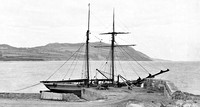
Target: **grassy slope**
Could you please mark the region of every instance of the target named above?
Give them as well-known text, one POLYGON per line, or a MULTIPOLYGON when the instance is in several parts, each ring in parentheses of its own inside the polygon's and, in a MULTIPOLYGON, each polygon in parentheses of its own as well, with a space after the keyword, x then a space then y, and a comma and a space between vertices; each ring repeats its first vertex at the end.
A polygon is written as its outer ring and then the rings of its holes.
MULTIPOLYGON (((71 58, 72 61, 75 57, 81 60, 83 60, 84 59, 85 45, 84 45, 81 43, 72 44, 66 43, 53 43, 43 46, 36 47, 30 48, 18 48, 3 44, 4 45, 0 45, 0 60, 7 61, 21 61, 26 60, 24 61, 31 60, 42 61, 61 60, 65 60, 69 59, 73 54, 75 55, 71 58), (78 54, 74 54, 82 45, 83 45, 83 49, 82 47, 78 52, 78 54)), ((115 50, 115 55, 117 60, 132 60, 143 61, 147 61, 151 60, 151 58, 144 54, 138 51, 137 51, 130 47, 116 47, 115 50)), ((109 55, 110 49, 109 47, 100 48, 96 48, 93 46, 108 46, 109 44, 94 42, 95 43, 90 43, 90 60, 105 60, 109 59, 109 55)))

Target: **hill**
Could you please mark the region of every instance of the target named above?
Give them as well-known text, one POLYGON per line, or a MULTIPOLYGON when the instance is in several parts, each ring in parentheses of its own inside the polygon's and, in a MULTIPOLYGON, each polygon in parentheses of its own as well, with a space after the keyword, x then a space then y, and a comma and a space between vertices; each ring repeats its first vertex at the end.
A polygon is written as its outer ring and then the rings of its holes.
MULTIPOLYGON (((29 48, 19 48, 11 46, 5 44, 1 44, 0 47, 0 60, 3 61, 40 61, 67 60, 73 55, 73 56, 70 60, 77 58, 80 60, 84 60, 85 56, 84 57, 85 51, 85 45, 82 43, 73 43, 75 44, 67 43, 51 43, 44 46, 41 46, 29 48), (78 54, 74 54, 76 51, 78 52, 76 53, 78 54), (83 46, 82 47, 82 48, 79 47, 83 46), (79 48, 79 51, 77 51, 78 50, 79 48)), ((116 49, 115 47, 115 52, 116 60, 130 60, 145 61, 149 61, 152 59, 151 58, 141 52, 137 51, 134 49, 130 47, 117 47, 116 49)), ((105 60, 109 59, 110 48, 108 47, 100 48, 96 48, 93 46, 109 46, 109 44, 96 42, 92 42, 94 43, 90 43, 90 60, 105 60)))

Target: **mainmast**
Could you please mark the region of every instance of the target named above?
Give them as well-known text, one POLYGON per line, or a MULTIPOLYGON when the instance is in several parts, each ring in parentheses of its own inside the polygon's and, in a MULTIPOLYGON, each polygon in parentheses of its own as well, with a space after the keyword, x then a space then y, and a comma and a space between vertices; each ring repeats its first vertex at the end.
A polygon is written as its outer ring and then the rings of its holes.
MULTIPOLYGON (((115 69, 114 71, 115 64, 114 62, 115 60, 115 53, 114 55, 115 48, 116 46, 120 46, 120 45, 116 45, 115 44, 115 36, 118 34, 127 34, 130 32, 116 32, 115 29, 115 11, 113 8, 113 31, 111 32, 105 33, 101 33, 102 35, 111 34, 112 38, 111 43, 111 75, 112 83, 114 83, 114 73, 115 69)), ((122 46, 136 46, 134 45, 121 45, 122 46)))
POLYGON ((88 11, 88 28, 86 34, 86 70, 87 74, 86 79, 87 77, 87 84, 86 82, 88 88, 89 86, 89 41, 90 27, 90 4, 88 4, 88 8, 89 6, 88 11))

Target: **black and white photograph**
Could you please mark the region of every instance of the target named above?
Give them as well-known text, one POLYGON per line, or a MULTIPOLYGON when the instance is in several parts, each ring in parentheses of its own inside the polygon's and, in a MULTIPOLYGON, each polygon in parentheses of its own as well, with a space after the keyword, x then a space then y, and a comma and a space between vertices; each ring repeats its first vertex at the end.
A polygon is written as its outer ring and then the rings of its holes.
POLYGON ((200 107, 200 0, 0 0, 0 107, 200 107))

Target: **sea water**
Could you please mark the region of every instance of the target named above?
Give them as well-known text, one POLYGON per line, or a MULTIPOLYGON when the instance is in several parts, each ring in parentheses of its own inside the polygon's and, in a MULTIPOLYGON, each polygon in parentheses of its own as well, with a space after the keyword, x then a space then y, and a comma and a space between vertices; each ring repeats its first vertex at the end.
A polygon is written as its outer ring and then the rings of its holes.
MULTIPOLYGON (((45 86, 41 84, 31 87, 28 87, 37 84, 41 81, 48 80, 77 79, 84 78, 86 73, 85 72, 85 63, 82 61, 71 61, 67 62, 61 61, 2 61, 0 64, 0 92, 5 92, 28 93, 36 93, 42 90, 47 90, 45 86)), ((139 62, 131 61, 115 61, 116 66, 115 69, 115 76, 119 74, 127 79, 132 80, 136 79, 139 77, 144 78, 150 73, 152 74, 160 72, 160 70, 164 70, 169 69, 170 71, 166 73, 160 75, 155 78, 169 80, 173 82, 181 91, 189 92, 191 93, 200 95, 200 62, 185 62, 163 61, 137 61, 139 62)), ((102 61, 90 61, 90 78, 105 78, 95 70, 98 69, 102 71, 109 79, 110 75, 110 62, 102 61)))

